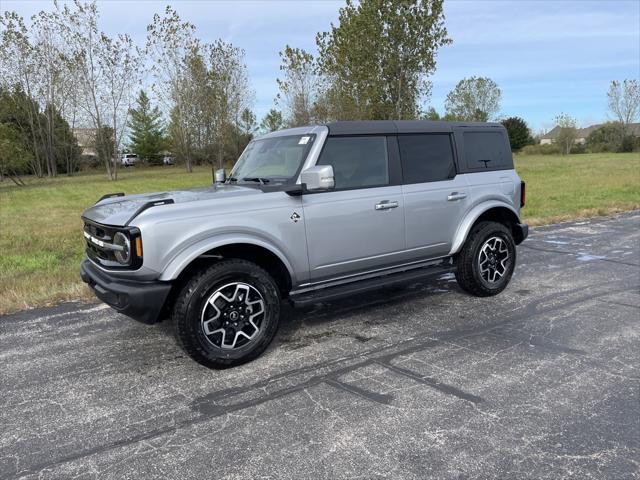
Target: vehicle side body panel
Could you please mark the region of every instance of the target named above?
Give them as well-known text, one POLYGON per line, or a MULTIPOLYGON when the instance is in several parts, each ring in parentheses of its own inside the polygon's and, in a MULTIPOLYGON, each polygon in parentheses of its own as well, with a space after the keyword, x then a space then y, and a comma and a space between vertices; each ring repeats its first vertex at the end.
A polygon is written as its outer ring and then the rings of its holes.
POLYGON ((307 235, 310 276, 312 282, 361 271, 379 266, 397 263, 405 250, 403 205, 402 190, 400 186, 381 187, 317 193, 303 196, 303 203, 307 235), (376 209, 376 205, 394 201, 399 206, 389 209, 376 209))
MULTIPOLYGON (((301 165, 301 171, 316 165, 328 136, 386 136, 389 147, 390 185, 312 192, 303 190, 299 174, 291 176, 287 188, 275 188, 259 179, 257 183, 220 184, 202 189, 105 198, 84 212, 85 221, 112 227, 128 226, 137 229, 142 240, 143 262, 139 269, 107 269, 96 263, 83 266, 83 280, 105 290, 112 283, 113 296, 98 290, 104 300, 122 294, 138 282, 144 287, 147 297, 158 294, 150 285, 157 282, 162 294, 195 260, 221 247, 243 244, 264 248, 277 257, 289 273, 291 290, 323 288, 330 284, 383 274, 388 271, 439 259, 455 260, 471 229, 480 216, 492 209, 503 209, 519 225, 521 180, 515 171, 506 133, 502 125, 412 121, 337 122, 323 126, 303 127, 270 133, 267 137, 314 134, 315 139, 301 165), (403 182, 400 154, 398 136, 424 134, 448 134, 456 169, 439 177, 447 179, 420 183, 403 182), (495 142, 501 142, 496 158, 486 158, 478 132, 490 132, 495 142), (141 211, 146 204, 156 201, 162 203, 141 211)), ((140 310, 138 304, 128 303, 113 308, 140 310)), ((526 225, 521 228, 526 237, 526 225)))
POLYGON ((412 258, 422 258, 437 257, 445 255, 451 250, 452 243, 457 226, 471 206, 471 196, 465 175, 457 175, 452 179, 443 181, 406 185, 402 186, 405 205, 406 243, 406 248, 412 250, 412 258))
POLYGON ((158 280, 169 281, 175 279, 191 261, 207 251, 227 244, 248 243, 266 248, 279 257, 288 269, 293 282, 306 281, 308 274, 308 262, 305 230, 300 197, 290 196, 283 192, 272 192, 234 198, 165 206, 147 216, 143 215, 134 223, 143 233, 143 243, 145 250, 145 259, 149 258, 148 267, 160 273, 158 280), (145 236, 144 231, 154 231, 153 235, 145 236), (295 221, 295 212, 300 218, 295 221), (246 215, 247 210, 251 211, 251 215, 246 215))

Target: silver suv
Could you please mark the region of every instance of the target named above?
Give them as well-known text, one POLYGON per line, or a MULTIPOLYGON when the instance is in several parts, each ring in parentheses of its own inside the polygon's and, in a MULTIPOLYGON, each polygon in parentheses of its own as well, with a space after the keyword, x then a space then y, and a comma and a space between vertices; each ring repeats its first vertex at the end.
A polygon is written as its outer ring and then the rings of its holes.
POLYGON ((275 336, 279 321, 281 302, 286 299, 296 306, 312 304, 441 273, 454 271, 461 289, 478 296, 496 295, 506 287, 515 268, 516 246, 527 237, 528 227, 520 221, 520 208, 524 205, 525 188, 515 171, 506 131, 500 124, 417 121, 366 121, 329 123, 274 132, 250 142, 227 178, 219 171, 214 185, 203 189, 124 196, 123 192, 103 197, 83 214, 87 258, 81 265, 81 275, 98 297, 121 313, 150 324, 172 315, 178 340, 193 359, 212 368, 240 364, 261 355, 275 336))

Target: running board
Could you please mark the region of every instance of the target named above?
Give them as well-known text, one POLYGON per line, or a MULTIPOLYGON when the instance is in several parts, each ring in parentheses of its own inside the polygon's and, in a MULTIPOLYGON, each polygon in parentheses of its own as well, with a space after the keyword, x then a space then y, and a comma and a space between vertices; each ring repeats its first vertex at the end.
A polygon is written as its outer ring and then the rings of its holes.
POLYGON ((299 293, 293 292, 289 295, 289 299, 294 307, 301 307, 323 302, 335 300, 407 282, 424 279, 456 271, 455 267, 448 262, 435 265, 427 266, 404 271, 333 286, 311 290, 306 290, 299 293))

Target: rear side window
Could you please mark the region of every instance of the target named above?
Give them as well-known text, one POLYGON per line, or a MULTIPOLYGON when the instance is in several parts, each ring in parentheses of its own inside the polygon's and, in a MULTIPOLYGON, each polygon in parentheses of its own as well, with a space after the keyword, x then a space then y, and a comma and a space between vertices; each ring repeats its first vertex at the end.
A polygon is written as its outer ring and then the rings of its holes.
POLYGON ((451 139, 449 134, 424 134, 422 135, 404 135, 398 136, 398 140, 403 172, 403 180, 405 184, 434 182, 446 180, 455 177, 455 169, 451 139))
POLYGON ((335 189, 359 188, 389 185, 389 169, 386 136, 364 136, 362 137, 328 137, 316 165, 332 165, 334 172, 335 189))
POLYGON ((512 168, 512 162, 510 153, 507 149, 505 137, 501 131, 472 131, 470 132, 464 132, 464 149, 466 168, 470 170, 480 170, 491 169, 512 168))

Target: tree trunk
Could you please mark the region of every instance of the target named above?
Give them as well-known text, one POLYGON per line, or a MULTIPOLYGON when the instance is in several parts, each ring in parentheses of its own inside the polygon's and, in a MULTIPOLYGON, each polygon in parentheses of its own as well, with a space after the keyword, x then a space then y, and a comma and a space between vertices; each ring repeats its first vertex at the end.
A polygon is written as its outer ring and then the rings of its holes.
POLYGON ((116 115, 114 110, 113 130, 114 134, 113 157, 115 161, 113 163, 113 174, 111 179, 114 181, 117 181, 117 176, 118 154, 118 135, 116 127, 117 127, 116 115))

